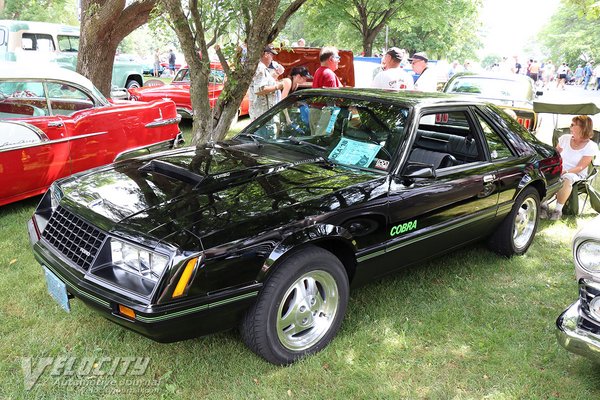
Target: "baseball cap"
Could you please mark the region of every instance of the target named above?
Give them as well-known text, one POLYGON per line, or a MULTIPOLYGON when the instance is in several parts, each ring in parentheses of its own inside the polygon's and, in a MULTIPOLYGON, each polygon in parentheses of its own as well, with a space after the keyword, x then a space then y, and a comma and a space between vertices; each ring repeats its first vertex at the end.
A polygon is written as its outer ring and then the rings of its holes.
POLYGON ((392 59, 394 59, 398 61, 401 61, 402 59, 402 50, 396 47, 392 47, 385 53, 389 55, 390 55, 392 59))
POLYGON ((426 62, 428 62, 428 57, 426 53, 424 52, 418 52, 414 54, 413 57, 409 59, 409 61, 418 60, 422 60, 426 62))
POLYGON ((264 48, 264 52, 266 52, 270 53, 274 55, 276 55, 278 54, 276 50, 274 49, 272 45, 269 45, 264 48))

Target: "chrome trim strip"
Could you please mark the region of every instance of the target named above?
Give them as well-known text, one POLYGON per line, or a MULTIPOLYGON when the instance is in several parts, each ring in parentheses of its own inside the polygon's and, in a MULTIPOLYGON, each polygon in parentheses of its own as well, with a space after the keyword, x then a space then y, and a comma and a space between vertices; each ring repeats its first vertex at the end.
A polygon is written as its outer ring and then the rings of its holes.
POLYGON ((0 153, 8 151, 19 150, 30 148, 60 143, 67 142, 80 139, 97 136, 107 134, 108 130, 103 132, 98 132, 82 135, 54 140, 49 140, 41 142, 19 147, 13 147, 5 149, 0 149, 0 153))
POLYGON ((164 126, 169 125, 176 123, 178 124, 181 120, 182 116, 178 114, 177 117, 168 119, 160 119, 145 125, 146 128, 152 128, 164 126))
POLYGON ((141 316, 136 314, 136 320, 146 323, 153 323, 171 319, 196 312, 203 311, 220 306, 234 302, 257 296, 259 291, 254 291, 248 293, 211 303, 206 304, 191 308, 172 313, 154 317, 147 317, 141 316))

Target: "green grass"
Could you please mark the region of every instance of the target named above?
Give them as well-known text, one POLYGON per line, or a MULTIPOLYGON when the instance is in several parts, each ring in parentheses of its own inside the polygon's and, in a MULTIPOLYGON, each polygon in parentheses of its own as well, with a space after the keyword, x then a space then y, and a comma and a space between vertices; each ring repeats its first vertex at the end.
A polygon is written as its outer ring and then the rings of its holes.
POLYGON ((590 214, 555 222, 542 221, 535 242, 525 256, 505 259, 487 250, 483 244, 469 247, 444 257, 398 273, 352 292, 346 317, 338 336, 324 351, 288 367, 274 367, 243 347, 236 330, 171 344, 155 343, 106 320, 74 299, 71 314, 62 311, 47 293, 42 269, 33 258, 28 242, 26 225, 38 198, 0 207, 0 377, 0 398, 96 398, 300 399, 599 399, 600 366, 567 352, 557 344, 554 331, 556 318, 578 295, 569 243, 577 229, 594 217, 590 214), (149 367, 142 376, 114 376, 108 387, 88 385, 106 382, 106 378, 91 376, 70 378, 45 372, 30 392, 24 389, 23 357, 61 357, 75 357, 78 361, 88 357, 150 357, 149 367), (89 386, 66 386, 70 381, 89 386))
MULTIPOLYGON (((185 145, 191 145, 191 142, 193 134, 192 124, 192 120, 188 119, 185 119, 180 122, 180 128, 183 134, 185 145)), ((236 124, 232 126, 227 134, 226 138, 229 138, 233 136, 238 133, 250 123, 249 117, 246 116, 239 118, 236 124)))

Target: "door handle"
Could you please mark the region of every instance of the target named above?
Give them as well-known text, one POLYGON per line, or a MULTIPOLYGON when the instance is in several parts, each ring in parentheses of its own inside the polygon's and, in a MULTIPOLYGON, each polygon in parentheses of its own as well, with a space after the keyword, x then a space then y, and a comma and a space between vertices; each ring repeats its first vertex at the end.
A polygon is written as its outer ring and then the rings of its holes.
POLYGON ((63 127, 64 125, 65 124, 61 121, 57 121, 53 122, 49 122, 48 124, 48 127, 63 127))
POLYGON ((484 175, 483 179, 484 183, 490 183, 495 181, 496 180, 496 176, 494 175, 484 175))

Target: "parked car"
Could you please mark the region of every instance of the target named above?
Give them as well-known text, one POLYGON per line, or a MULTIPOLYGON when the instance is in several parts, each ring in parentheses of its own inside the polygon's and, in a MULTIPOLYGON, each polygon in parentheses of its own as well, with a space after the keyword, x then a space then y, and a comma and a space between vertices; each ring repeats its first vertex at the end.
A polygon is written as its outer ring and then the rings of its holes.
POLYGON ((54 182, 28 223, 34 255, 44 268, 49 290, 62 307, 69 311, 71 294, 114 322, 160 342, 174 341, 240 326, 242 338, 252 350, 274 364, 287 364, 324 348, 335 337, 344 316, 351 288, 477 240, 488 239, 492 249, 505 256, 524 254, 534 239, 539 219, 539 204, 560 188, 561 158, 552 147, 542 143, 494 105, 457 99, 451 96, 350 89, 308 89, 295 92, 247 126, 240 134, 228 141, 128 160, 54 182))
MULTIPOLYGON (((190 77, 189 68, 185 67, 178 70, 178 71, 170 84, 159 86, 152 86, 130 89, 129 91, 130 99, 134 101, 148 101, 166 98, 173 100, 177 107, 178 112, 182 117, 191 119, 193 114, 190 93, 190 77)), ((211 107, 215 106, 218 98, 223 89, 225 80, 225 74, 220 64, 213 62, 211 65, 211 70, 209 80, 209 86, 208 90, 211 107)), ((240 104, 239 115, 247 115, 249 106, 247 95, 240 104)))
POLYGON ((172 148, 179 139, 178 117, 173 102, 164 100, 148 103, 137 103, 126 101, 109 101, 83 76, 55 65, 32 66, 9 62, 0 63, 0 206, 9 203, 44 193, 54 180, 90 168, 110 163, 116 159, 157 150, 172 148))
POLYGON ((516 114, 517 121, 526 128, 533 132, 537 126, 537 115, 533 109, 533 100, 544 93, 541 91, 535 92, 534 80, 524 75, 514 74, 486 73, 461 72, 455 74, 448 81, 444 88, 443 92, 457 94, 472 95, 511 110, 516 114))
MULTIPOLYGON (((75 72, 79 47, 80 27, 52 23, 11 20, 0 20, 0 61, 17 61, 23 63, 37 64, 51 62, 75 72)), ((111 84, 114 89, 141 87, 143 83, 142 74, 142 65, 139 61, 126 57, 116 56, 113 66, 111 84)))
POLYGON ((559 343, 570 352, 583 356, 600 364, 600 216, 597 216, 585 226, 575 235, 572 245, 579 297, 577 301, 567 308, 557 319, 557 338, 559 343))
MULTIPOLYGON (((145 60, 143 64, 143 74, 146 75, 153 76, 154 74, 154 61, 151 59, 147 60, 145 60)), ((158 71, 159 76, 162 74, 165 68, 163 65, 159 64, 158 71)))

